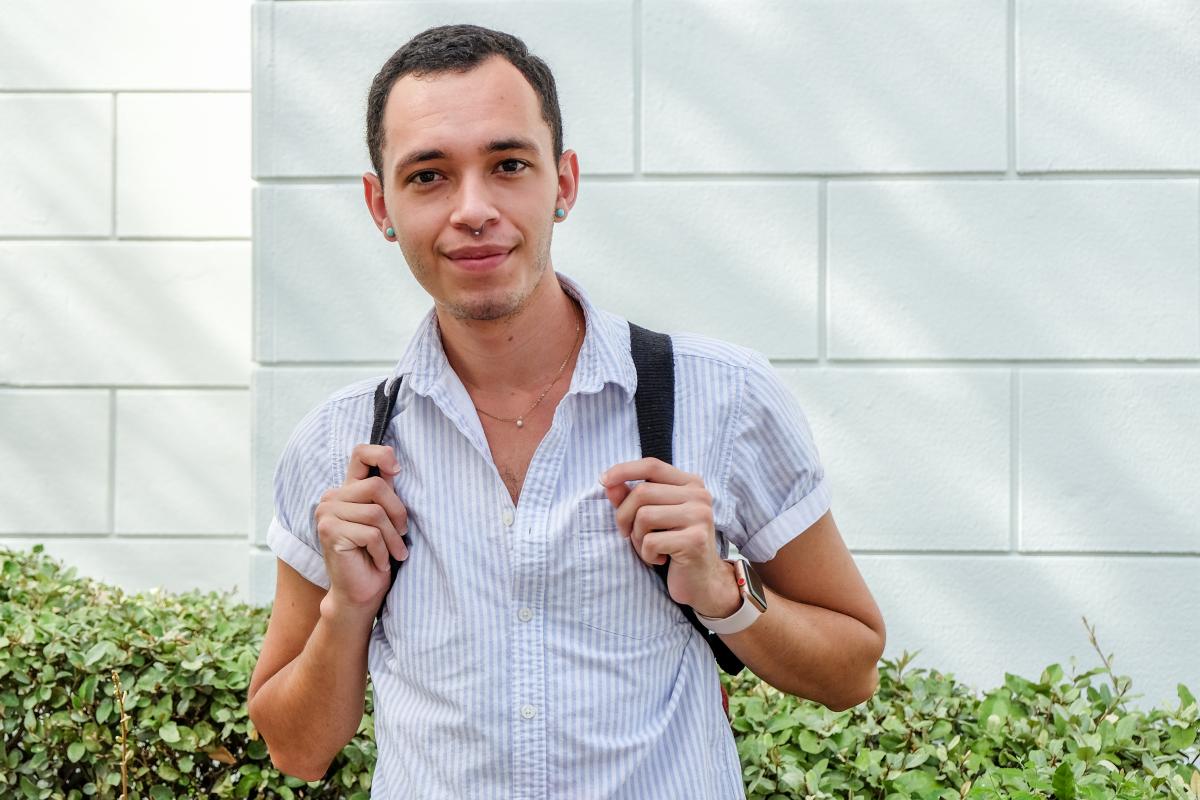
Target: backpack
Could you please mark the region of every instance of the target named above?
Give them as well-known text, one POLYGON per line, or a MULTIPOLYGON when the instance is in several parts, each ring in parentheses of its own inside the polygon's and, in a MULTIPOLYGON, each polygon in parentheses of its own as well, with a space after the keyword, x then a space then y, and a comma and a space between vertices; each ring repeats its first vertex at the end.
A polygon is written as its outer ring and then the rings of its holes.
MULTIPOLYGON (((648 330, 631 322, 629 326, 631 353, 638 377, 635 398, 639 435, 643 457, 655 457, 672 464, 672 444, 674 413, 674 367, 672 342, 669 335, 648 330)), ((696 618, 694 610, 688 605, 676 603, 687 619, 707 642, 719 666, 730 675, 737 675, 743 668, 743 663, 716 634, 711 632, 696 618)), ((386 391, 386 379, 376 387, 374 405, 375 412, 370 444, 380 444, 392 415, 401 380, 394 381, 391 391, 386 391)), ((669 563, 651 565, 666 586, 669 563)), ((402 563, 389 554, 392 584, 402 563)), ((371 466, 367 476, 372 477, 380 475, 377 467, 371 466)), ((728 705, 725 691, 722 686, 722 701, 728 716, 728 705)), ((381 619, 386 600, 386 594, 375 619, 381 619)))

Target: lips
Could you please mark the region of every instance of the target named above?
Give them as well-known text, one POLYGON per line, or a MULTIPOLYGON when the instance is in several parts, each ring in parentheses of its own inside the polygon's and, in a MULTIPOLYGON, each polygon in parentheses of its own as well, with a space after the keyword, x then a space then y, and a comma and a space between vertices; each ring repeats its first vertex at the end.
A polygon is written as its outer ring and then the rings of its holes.
POLYGON ((511 249, 495 245, 476 245, 474 246, 458 248, 447 252, 446 255, 458 266, 470 271, 480 271, 492 269, 504 261, 511 249))

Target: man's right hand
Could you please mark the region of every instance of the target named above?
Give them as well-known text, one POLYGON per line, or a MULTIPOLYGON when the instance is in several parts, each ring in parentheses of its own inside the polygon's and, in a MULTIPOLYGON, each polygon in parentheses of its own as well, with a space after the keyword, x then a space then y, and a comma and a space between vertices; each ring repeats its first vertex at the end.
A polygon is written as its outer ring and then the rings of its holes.
POLYGON ((389 553, 401 562, 408 557, 408 550, 401 537, 407 532, 407 509, 396 495, 392 481, 399 468, 394 450, 390 446, 361 444, 353 448, 343 485, 324 492, 315 512, 316 525, 331 585, 321 608, 326 611, 326 601, 339 611, 358 611, 373 617, 391 584, 389 553), (379 467, 380 476, 367 477, 370 466, 379 467))

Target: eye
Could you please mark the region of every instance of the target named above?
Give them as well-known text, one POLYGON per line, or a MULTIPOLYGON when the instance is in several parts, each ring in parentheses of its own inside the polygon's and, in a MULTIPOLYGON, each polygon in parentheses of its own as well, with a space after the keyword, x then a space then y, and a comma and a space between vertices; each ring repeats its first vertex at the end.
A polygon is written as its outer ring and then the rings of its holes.
POLYGON ((413 174, 409 179, 409 182, 418 185, 428 185, 436 181, 438 175, 435 171, 429 170, 424 170, 413 174))
POLYGON ((529 166, 528 163, 518 159, 506 159, 497 166, 501 172, 509 174, 515 174, 522 171, 529 166))

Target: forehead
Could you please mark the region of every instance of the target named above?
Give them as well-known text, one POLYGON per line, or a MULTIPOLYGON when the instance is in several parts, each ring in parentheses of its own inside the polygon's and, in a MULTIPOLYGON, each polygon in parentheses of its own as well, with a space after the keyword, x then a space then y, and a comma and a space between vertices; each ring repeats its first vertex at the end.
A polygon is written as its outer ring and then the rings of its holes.
POLYGON ((539 98, 533 88, 518 69, 506 60, 496 55, 466 73, 446 72, 422 76, 406 75, 393 84, 383 114, 384 142, 384 160, 388 163, 415 148, 441 149, 451 155, 460 150, 474 150, 477 146, 497 138, 522 135, 537 142, 546 156, 551 156, 552 140, 548 125, 542 118, 539 98))

